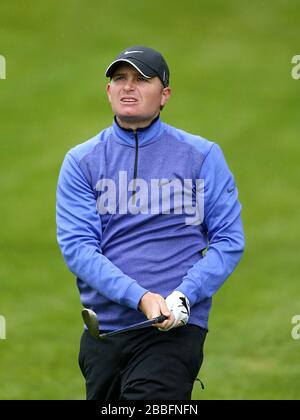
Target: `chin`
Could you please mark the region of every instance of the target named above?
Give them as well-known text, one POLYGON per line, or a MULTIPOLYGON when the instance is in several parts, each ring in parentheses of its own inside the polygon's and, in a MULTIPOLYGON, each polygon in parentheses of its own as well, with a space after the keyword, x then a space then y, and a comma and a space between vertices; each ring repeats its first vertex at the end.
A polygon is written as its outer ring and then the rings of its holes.
POLYGON ((146 118, 138 114, 132 113, 127 113, 125 114, 117 114, 117 115, 120 120, 127 121, 142 121, 146 118))

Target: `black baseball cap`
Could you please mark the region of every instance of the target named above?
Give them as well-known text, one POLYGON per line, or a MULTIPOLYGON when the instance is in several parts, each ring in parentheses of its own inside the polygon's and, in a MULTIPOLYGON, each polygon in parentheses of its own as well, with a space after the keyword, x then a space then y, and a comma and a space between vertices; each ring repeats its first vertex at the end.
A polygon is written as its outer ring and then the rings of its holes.
POLYGON ((157 51, 151 48, 146 47, 142 46, 134 46, 123 50, 109 66, 105 72, 106 77, 112 77, 114 72, 121 61, 122 62, 126 62, 130 64, 146 78, 150 78, 158 76, 162 82, 163 86, 166 87, 169 85, 169 75, 170 75, 168 66, 162 55, 157 51))

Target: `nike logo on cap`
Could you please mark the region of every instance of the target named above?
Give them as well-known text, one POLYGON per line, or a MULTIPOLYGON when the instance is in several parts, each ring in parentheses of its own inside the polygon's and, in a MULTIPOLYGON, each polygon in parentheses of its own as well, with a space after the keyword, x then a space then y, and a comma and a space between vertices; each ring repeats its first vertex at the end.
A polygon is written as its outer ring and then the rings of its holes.
POLYGON ((133 53, 143 53, 143 51, 125 51, 124 53, 125 55, 133 53))

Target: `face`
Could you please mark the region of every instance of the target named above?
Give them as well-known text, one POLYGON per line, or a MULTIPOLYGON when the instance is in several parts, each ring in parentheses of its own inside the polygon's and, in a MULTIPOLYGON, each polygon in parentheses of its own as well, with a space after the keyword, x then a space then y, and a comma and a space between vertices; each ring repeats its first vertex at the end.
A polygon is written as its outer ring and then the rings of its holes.
POLYGON ((117 67, 110 82, 107 87, 107 93, 113 112, 116 116, 119 123, 125 128, 130 128, 135 129, 138 127, 144 127, 150 124, 153 119, 159 114, 161 106, 165 105, 171 93, 170 87, 164 88, 160 79, 156 77, 149 79, 144 77, 131 65, 124 63, 117 67))

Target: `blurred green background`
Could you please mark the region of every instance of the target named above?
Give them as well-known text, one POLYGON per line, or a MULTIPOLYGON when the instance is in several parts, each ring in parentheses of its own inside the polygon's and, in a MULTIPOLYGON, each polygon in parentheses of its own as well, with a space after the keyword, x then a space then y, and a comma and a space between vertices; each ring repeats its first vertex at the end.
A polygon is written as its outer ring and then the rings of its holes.
POLYGON ((291 58, 300 52, 300 3, 296 0, 283 1, 205 0, 131 2, 100 0, 30 1, 2 0, 0 7, 0 54, 6 57, 7 79, 0 81, 0 189, 1 195, 0 218, 0 312, 7 320, 7 340, 0 340, 0 399, 85 399, 84 381, 77 365, 77 354, 82 327, 79 298, 73 275, 68 272, 56 242, 55 213, 55 193, 58 174, 65 153, 73 146, 84 141, 112 123, 112 114, 106 98, 104 70, 120 50, 135 44, 144 44, 160 50, 170 65, 173 96, 161 115, 165 122, 220 143, 239 186, 247 244, 245 255, 237 270, 215 297, 210 319, 210 332, 206 341, 204 365, 199 376, 206 386, 203 392, 195 382, 193 399, 298 399, 300 395, 300 342, 291 338, 292 316, 300 314, 299 253, 300 228, 299 215, 300 202, 299 183, 300 80, 291 78, 291 58))

